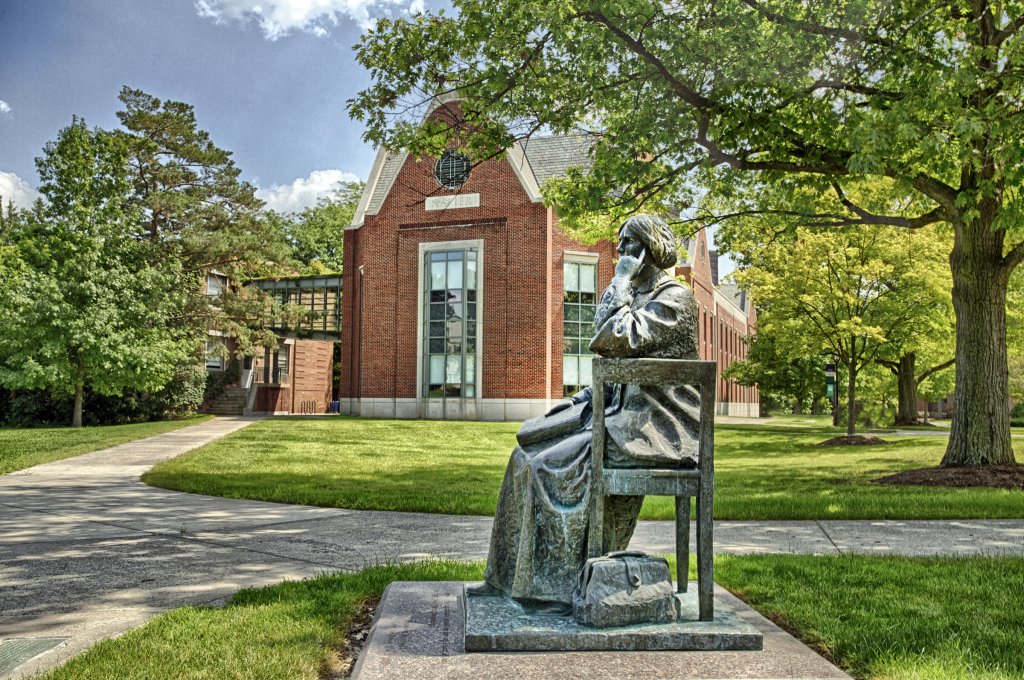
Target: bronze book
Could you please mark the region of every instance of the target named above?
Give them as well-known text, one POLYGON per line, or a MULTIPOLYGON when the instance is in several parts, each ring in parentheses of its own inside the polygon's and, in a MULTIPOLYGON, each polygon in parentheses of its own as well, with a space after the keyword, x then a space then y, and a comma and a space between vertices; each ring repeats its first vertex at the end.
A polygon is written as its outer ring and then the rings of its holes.
POLYGON ((591 406, 589 401, 575 404, 552 415, 544 415, 529 419, 524 422, 517 434, 517 440, 520 446, 526 446, 547 440, 560 438, 582 430, 589 415, 591 406))

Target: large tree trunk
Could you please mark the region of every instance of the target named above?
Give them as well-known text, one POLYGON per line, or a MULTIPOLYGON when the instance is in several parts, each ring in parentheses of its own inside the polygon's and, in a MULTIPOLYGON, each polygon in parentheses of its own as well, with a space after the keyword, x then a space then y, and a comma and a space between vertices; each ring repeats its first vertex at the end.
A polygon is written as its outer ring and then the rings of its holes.
POLYGON ((898 407, 894 422, 898 425, 911 425, 918 424, 917 407, 917 383, 915 369, 916 353, 909 353, 900 357, 896 373, 898 389, 898 407))
POLYGON ((982 216, 971 223, 954 224, 955 238, 950 260, 953 279, 952 297, 956 316, 956 374, 951 432, 942 466, 974 466, 1015 463, 1010 437, 1006 332, 1006 296, 1010 270, 1003 262, 1003 232, 991 229, 992 218, 983 211, 982 216))

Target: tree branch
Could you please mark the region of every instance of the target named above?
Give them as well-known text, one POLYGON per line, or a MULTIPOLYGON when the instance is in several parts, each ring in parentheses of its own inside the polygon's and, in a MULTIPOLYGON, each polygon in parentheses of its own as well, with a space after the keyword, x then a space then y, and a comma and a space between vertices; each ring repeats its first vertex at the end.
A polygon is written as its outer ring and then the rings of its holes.
POLYGON ((874 214, 860 207, 849 200, 838 183, 833 180, 831 185, 841 203, 860 218, 859 224, 892 226, 911 229, 917 229, 945 219, 945 211, 941 206, 921 215, 911 218, 896 216, 874 214))
POLYGON ((916 378, 916 384, 919 385, 927 378, 951 366, 955 363, 955 357, 945 362, 932 367, 921 373, 921 375, 916 378))

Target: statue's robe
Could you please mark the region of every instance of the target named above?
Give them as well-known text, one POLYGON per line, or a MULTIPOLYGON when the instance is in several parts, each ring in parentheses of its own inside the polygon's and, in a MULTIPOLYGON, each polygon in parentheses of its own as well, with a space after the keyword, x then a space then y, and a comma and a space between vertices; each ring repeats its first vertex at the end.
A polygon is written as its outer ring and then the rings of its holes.
MULTIPOLYGON (((589 518, 592 434, 589 417, 580 430, 571 434, 514 449, 510 458, 497 504, 485 577, 488 584, 521 601, 568 603, 585 561, 589 518)), ((595 317, 595 333, 590 349, 604 357, 640 357, 697 359, 697 308, 691 291, 656 269, 651 276, 636 283, 617 276, 602 295, 595 317)), ((606 464, 615 467, 696 467, 699 422, 699 394, 691 387, 661 388, 650 386, 620 385, 606 387, 606 464)), ((613 497, 605 499, 604 551, 626 549, 635 528, 643 497, 613 497)), ((572 398, 575 403, 591 400, 590 387, 572 398)))

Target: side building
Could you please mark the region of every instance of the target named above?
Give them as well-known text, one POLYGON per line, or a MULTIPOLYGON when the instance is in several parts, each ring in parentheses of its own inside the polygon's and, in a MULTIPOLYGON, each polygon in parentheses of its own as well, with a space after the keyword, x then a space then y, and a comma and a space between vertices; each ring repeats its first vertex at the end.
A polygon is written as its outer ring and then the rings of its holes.
MULTIPOLYGON (((468 158, 454 147, 432 161, 420 161, 407 154, 379 150, 355 216, 344 237, 340 402, 342 413, 375 417, 519 421, 545 412, 553 402, 590 384, 592 356, 587 349, 598 297, 613 276, 615 256, 614 243, 580 244, 563 233, 554 210, 543 205, 540 186, 573 166, 587 164, 588 143, 581 137, 540 137, 513 146, 504 159, 470 165, 468 158)), ((689 276, 702 308, 702 357, 724 359, 742 356, 741 341, 754 318, 752 311, 715 287, 709 267, 689 276), (740 336, 714 330, 721 321, 740 336), (727 355, 720 343, 735 340, 727 355), (697 285, 706 286, 708 295, 699 292, 697 285)), ((757 415, 757 393, 723 382, 718 396, 746 401, 720 404, 719 412, 757 415)), ((457 102, 440 102, 429 115, 457 121, 460 113, 457 102)))

